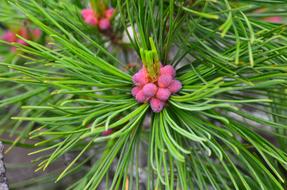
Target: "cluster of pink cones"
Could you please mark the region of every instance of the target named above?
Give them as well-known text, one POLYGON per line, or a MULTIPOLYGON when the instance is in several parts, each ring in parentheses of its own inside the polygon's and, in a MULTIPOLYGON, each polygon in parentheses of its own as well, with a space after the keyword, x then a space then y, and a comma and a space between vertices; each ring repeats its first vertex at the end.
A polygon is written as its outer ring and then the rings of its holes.
POLYGON ((105 31, 103 30, 107 30, 111 28, 111 18, 112 18, 114 13, 114 9, 112 8, 108 8, 110 9, 105 10, 103 16, 99 16, 93 9, 89 8, 85 9, 83 9, 81 13, 83 18, 85 22, 86 23, 92 26, 98 26, 100 30, 105 31))
POLYGON ((155 112, 160 112, 164 107, 170 96, 175 93, 179 91, 182 87, 182 86, 181 82, 175 79, 176 72, 172 65, 167 65, 160 68, 160 72, 158 76, 156 81, 151 81, 145 68, 143 68, 133 75, 133 82, 135 86, 132 90, 132 94, 135 98, 137 102, 141 103, 145 103, 149 102, 152 110, 155 112))
MULTIPOLYGON (((7 31, 1 36, 1 40, 2 39, 10 43, 14 43, 12 42, 18 43, 24 45, 28 45, 25 41, 17 37, 17 35, 18 35, 26 39, 31 40, 37 40, 41 37, 42 33, 40 29, 36 29, 32 30, 31 31, 24 27, 21 27, 17 32, 7 31)), ((11 51, 15 51, 16 50, 14 46, 13 48, 12 46, 11 51)))

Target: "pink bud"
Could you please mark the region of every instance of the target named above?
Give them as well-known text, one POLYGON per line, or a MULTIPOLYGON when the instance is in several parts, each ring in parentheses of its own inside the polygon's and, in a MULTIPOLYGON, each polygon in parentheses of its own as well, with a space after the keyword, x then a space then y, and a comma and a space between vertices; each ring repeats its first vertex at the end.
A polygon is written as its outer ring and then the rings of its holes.
POLYGON ((10 42, 15 42, 16 41, 16 37, 15 33, 14 33, 10 31, 6 31, 1 37, 1 39, 5 40, 6 41, 12 43, 10 42))
POLYGON ((108 130, 102 132, 101 135, 103 136, 107 136, 111 134, 112 134, 113 130, 112 132, 112 129, 108 129, 108 130))
MULTIPOLYGON (((29 38, 28 30, 26 28, 22 27, 19 31, 18 34, 22 37, 26 39, 30 39, 29 38)), ((18 41, 18 43, 19 43, 19 42, 18 41)))
POLYGON ((23 45, 28 45, 25 41, 21 39, 17 39, 17 41, 16 42, 23 45))
POLYGON ((83 9, 81 12, 82 17, 84 18, 90 16, 94 16, 94 11, 92 9, 88 8, 87 9, 83 9))
POLYGON ((106 10, 105 13, 105 17, 110 20, 112 17, 115 11, 114 8, 110 8, 106 10))
POLYGON ((139 87, 135 87, 131 89, 133 90, 131 92, 134 97, 136 97, 136 94, 142 89, 139 87))
POLYGON ((157 91, 157 89, 158 89, 156 85, 152 83, 150 83, 146 84, 143 88, 143 94, 147 97, 151 97, 155 95, 157 91))
POLYGON ((133 75, 132 80, 133 78, 133 83, 136 85, 143 86, 148 83, 148 79, 145 72, 142 70, 140 70, 140 71, 133 75))
POLYGON ((140 103, 144 103, 147 99, 143 93, 143 91, 141 90, 136 94, 136 98, 135 96, 137 102, 140 103))
POLYGON ((86 23, 90 25, 95 26, 98 24, 98 20, 94 13, 92 9, 83 9, 81 13, 82 13, 82 16, 85 22, 86 23))
POLYGON ((167 101, 169 98, 171 94, 172 93, 168 90, 170 89, 164 88, 159 88, 156 94, 156 98, 157 98, 162 101, 167 101))
POLYGON ((274 16, 272 17, 268 17, 264 18, 265 21, 273 23, 281 23, 282 21, 282 17, 278 16, 274 16))
POLYGON ((176 72, 172 65, 167 65, 163 67, 160 69, 160 74, 163 75, 170 75, 173 79, 175 77, 176 73, 176 72))
POLYGON ((102 132, 102 136, 107 136, 113 133, 113 130, 112 129, 108 129, 108 130, 102 132))
POLYGON ((98 23, 98 19, 94 16, 88 16, 84 18, 85 23, 90 24, 88 25, 96 26, 98 23))
POLYGON ((110 20, 106 18, 102 18, 101 20, 100 18, 99 25, 100 30, 106 30, 111 29, 109 28, 111 27, 110 20))
POLYGON ((163 108, 165 106, 165 102, 162 101, 156 98, 152 98, 150 102, 151 109, 155 112, 160 112, 163 108))
POLYGON ((182 86, 181 82, 177 80, 173 80, 169 86, 168 88, 171 93, 175 93, 179 91, 182 87, 182 86))
POLYGON ((158 79, 158 86, 162 88, 165 88, 169 86, 172 80, 172 76, 170 75, 160 75, 160 77, 158 79))
POLYGON ((32 31, 33 37, 36 41, 37 40, 41 37, 42 33, 43 32, 39 29, 35 29, 32 31))

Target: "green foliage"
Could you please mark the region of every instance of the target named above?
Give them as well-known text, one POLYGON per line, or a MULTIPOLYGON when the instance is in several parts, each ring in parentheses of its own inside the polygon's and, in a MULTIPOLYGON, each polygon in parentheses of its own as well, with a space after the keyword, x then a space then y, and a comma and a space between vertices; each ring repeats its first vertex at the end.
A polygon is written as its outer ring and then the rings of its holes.
MULTIPOLYGON (((106 34, 86 25, 83 21, 80 14, 81 9, 87 6, 87 2, 64 0, 59 1, 53 0, 11 0, 9 5, 22 13, 20 17, 24 17, 44 32, 48 43, 39 43, 24 39, 30 46, 15 44, 19 51, 13 62, 7 56, 0 64, 0 85, 4 86, 0 91, 0 107, 10 110, 1 117, 1 132, 17 133, 18 141, 12 144, 25 146, 27 136, 38 141, 35 145, 38 149, 30 154, 45 153, 38 160, 38 170, 44 170, 69 152, 77 153, 75 157, 56 177, 58 181, 69 175, 84 172, 75 183, 70 185, 70 189, 97 189, 104 180, 107 185, 106 189, 140 189, 139 151, 146 152, 147 167, 143 168, 146 176, 146 189, 234 189, 238 190, 247 189, 286 189, 287 156, 286 152, 287 106, 287 50, 287 34, 285 25, 264 22, 262 18, 277 15, 286 16, 287 2, 278 0, 258 1, 212 0, 208 1, 144 0, 119 0, 112 2, 117 12, 113 25, 112 35, 106 34), (138 104, 131 95, 133 69, 126 71, 126 66, 133 61, 129 55, 140 57, 140 49, 153 49, 156 48, 162 64, 171 64, 177 68, 177 79, 183 83, 183 89, 177 94, 172 96, 162 113, 152 113, 147 104, 138 104), (125 30, 131 42, 125 44, 121 39, 125 30), (103 136, 101 133, 109 129, 114 130, 111 135, 103 136), (268 8, 266 12, 260 13, 255 11, 264 7, 268 8), (5 123, 11 123, 9 116, 15 123, 13 128, 5 123), (146 127, 143 122, 150 119, 150 123, 146 127), (155 41, 155 47, 150 42, 150 37, 155 41), (109 173, 113 176, 112 181, 108 180, 109 173)), ((5 14, 7 19, 9 14, 4 11, 0 15, 5 14)), ((135 68, 141 68, 140 60, 135 68)))

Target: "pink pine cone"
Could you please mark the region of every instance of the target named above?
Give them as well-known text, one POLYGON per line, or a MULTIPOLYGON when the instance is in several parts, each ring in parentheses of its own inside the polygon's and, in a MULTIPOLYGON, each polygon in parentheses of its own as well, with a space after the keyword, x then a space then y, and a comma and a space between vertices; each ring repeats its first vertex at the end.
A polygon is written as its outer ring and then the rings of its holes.
POLYGON ((94 26, 98 24, 98 20, 95 15, 92 9, 83 9, 81 13, 83 18, 85 22, 86 23, 90 25, 94 26))
POLYGON ((16 37, 15 33, 14 33, 10 31, 6 31, 1 37, 1 39, 5 40, 6 41, 12 43, 10 42, 15 42, 16 41, 16 37))
POLYGON ((131 89, 133 90, 131 92, 134 97, 136 97, 136 95, 140 90, 141 92, 141 88, 139 87, 135 87, 131 89))
POLYGON ((94 15, 94 11, 91 9, 83 9, 81 13, 82 13, 82 17, 84 17, 84 18, 88 16, 93 16, 94 15))
POLYGON ((264 18, 265 21, 273 23, 281 23, 283 21, 282 17, 278 16, 274 16, 272 17, 268 17, 264 18))
POLYGON ((147 101, 147 99, 142 90, 140 90, 136 95, 136 97, 135 98, 138 103, 145 103, 143 102, 147 101))
POLYGON ((107 30, 111 28, 110 20, 106 18, 102 18, 101 20, 100 18, 99 25, 100 30, 107 30))
POLYGON ((159 88, 156 94, 156 98, 157 98, 162 101, 167 101, 169 98, 171 94, 172 93, 168 90, 170 89, 164 88, 159 88))
POLYGON ((160 77, 158 79, 158 86, 161 88, 165 88, 169 86, 172 81, 173 77, 171 75, 167 75, 163 74, 165 75, 160 75, 160 77))
POLYGON ((88 24, 94 26, 96 26, 98 23, 98 19, 96 17, 92 16, 88 16, 84 18, 84 21, 88 24))
POLYGON ((182 87, 182 86, 181 82, 177 80, 173 80, 169 86, 168 88, 171 93, 175 93, 179 91, 182 87))
POLYGON ((156 85, 152 83, 149 83, 145 85, 142 90, 143 90, 143 94, 147 97, 152 97, 156 94, 157 90, 158 89, 156 85))
POLYGON ((150 104, 151 108, 153 111, 158 113, 159 112, 164 108, 165 104, 166 103, 156 98, 153 98, 150 100, 150 104))
POLYGON ((110 8, 106 10, 105 13, 105 17, 110 20, 112 17, 115 11, 114 8, 110 8))
POLYGON ((108 130, 102 132, 101 135, 103 136, 107 136, 111 134, 112 134, 113 130, 112 132, 112 129, 108 129, 108 130))
POLYGON ((21 39, 17 39, 17 41, 16 42, 23 45, 28 45, 25 41, 21 39))
POLYGON ((175 77, 176 73, 176 72, 173 66, 171 65, 165 65, 167 66, 163 66, 160 70, 160 75, 170 75, 173 79, 175 77))
POLYGON ((36 40, 40 39, 41 35, 42 35, 42 31, 39 29, 35 29, 31 32, 33 33, 33 38, 36 40))
POLYGON ((26 39, 30 39, 29 38, 28 30, 26 28, 22 27, 19 32, 18 34, 24 38, 26 39))
POLYGON ((133 78, 133 83, 136 85, 143 86, 148 83, 148 80, 146 72, 144 69, 139 70, 136 74, 133 75, 132 80, 133 78))

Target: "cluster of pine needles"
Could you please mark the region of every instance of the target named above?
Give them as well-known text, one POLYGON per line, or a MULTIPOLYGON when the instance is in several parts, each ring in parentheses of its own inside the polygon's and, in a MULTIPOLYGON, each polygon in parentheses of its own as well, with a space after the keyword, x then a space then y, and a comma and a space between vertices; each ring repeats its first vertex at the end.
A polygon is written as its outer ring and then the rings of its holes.
MULTIPOLYGON (((33 162, 39 172, 45 170, 69 155, 72 157, 66 165, 45 176, 47 181, 60 183, 63 179, 72 178, 66 188, 71 189, 90 190, 103 188, 113 190, 159 189, 174 190, 205 190, 209 189, 226 190, 283 190, 287 188, 287 32, 286 24, 287 8, 287 0, 117 0, 105 1, 116 10, 111 29, 105 32, 86 24, 81 15, 81 10, 89 6, 90 2, 78 0, 2 0, 0 13, 1 33, 10 28, 24 24, 38 28, 42 31, 42 38, 38 41, 22 38, 28 45, 0 41, 0 132, 12 137, 0 139, 8 146, 7 153, 17 146, 29 149, 32 155, 39 155, 33 162), (176 79, 182 82, 182 89, 170 98, 165 107, 160 113, 153 113, 148 104, 138 104, 130 93, 133 87, 132 76, 143 66, 140 57, 141 49, 151 49, 150 38, 154 42, 161 64, 176 67, 176 79), (270 22, 270 18, 280 16, 281 23, 270 22), (10 50, 11 46, 17 47, 16 53, 10 50), (101 135, 108 130, 113 132, 108 135, 101 135)), ((37 182, 36 178, 32 183, 23 183, 30 187, 37 182)))

